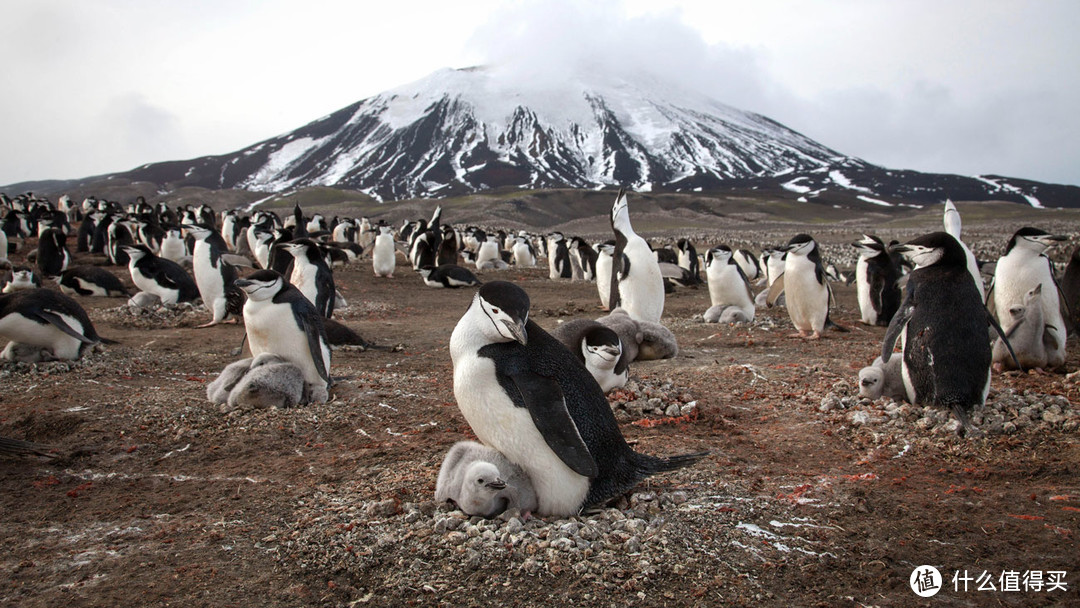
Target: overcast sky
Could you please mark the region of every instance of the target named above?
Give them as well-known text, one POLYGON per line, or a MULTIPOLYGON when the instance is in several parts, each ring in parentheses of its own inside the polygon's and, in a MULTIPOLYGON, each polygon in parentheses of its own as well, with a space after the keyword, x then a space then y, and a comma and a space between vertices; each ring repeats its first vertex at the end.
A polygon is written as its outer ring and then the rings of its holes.
POLYGON ((144 163, 226 153, 291 130, 363 98, 425 76, 440 68, 499 63, 550 75, 571 67, 653 72, 699 88, 727 104, 766 115, 834 149, 887 167, 967 174, 995 174, 1080 185, 1080 2, 1073 0, 817 0, 811 1, 707 0, 494 1, 488 0, 360 2, 349 0, 1 0, 0 19, 0 185, 29 180, 74 178, 127 170, 144 163))

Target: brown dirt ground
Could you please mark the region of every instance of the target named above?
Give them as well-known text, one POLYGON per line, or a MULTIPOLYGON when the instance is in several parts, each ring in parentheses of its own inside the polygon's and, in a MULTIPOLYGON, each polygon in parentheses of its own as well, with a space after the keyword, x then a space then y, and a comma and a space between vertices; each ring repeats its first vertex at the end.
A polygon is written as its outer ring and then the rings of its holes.
MULTIPOLYGON (((101 334, 120 342, 67 369, 17 369, 1 378, 0 434, 59 446, 60 460, 0 460, 0 604, 15 606, 152 606, 455 605, 571 603, 586 605, 791 605, 795 606, 1076 605, 1080 568, 1080 450, 1076 432, 1024 432, 970 441, 945 436, 902 446, 817 410, 830 390, 852 395, 856 371, 873 358, 885 329, 859 326, 853 287, 839 287, 835 321, 853 329, 812 343, 786 337, 791 327, 783 310, 761 311, 776 327, 717 327, 693 319, 708 307, 707 289, 681 290, 668 297, 665 315, 683 350, 677 359, 634 364, 634 377, 668 381, 698 401, 697 419, 648 427, 625 423, 622 430, 641 452, 664 454, 710 449, 711 455, 693 468, 658 477, 646 485, 653 491, 684 490, 702 518, 688 510, 665 514, 673 544, 685 549, 654 576, 635 579, 632 564, 602 581, 584 580, 570 569, 551 568, 525 574, 514 559, 487 561, 452 585, 454 564, 432 565, 433 579, 402 582, 393 572, 413 557, 407 544, 339 550, 336 568, 314 567, 308 557, 280 540, 303 532, 341 504, 430 501, 441 457, 452 443, 471 436, 454 403, 448 338, 473 292, 428 289, 405 268, 390 280, 375 280, 367 263, 336 274, 350 306, 341 318, 371 341, 404 350, 338 351, 333 357, 334 400, 325 406, 225 415, 205 399, 206 384, 230 361, 244 330, 236 325, 194 329, 207 318, 204 310, 143 319, 117 310, 123 300, 82 298, 101 334), (936 564, 948 579, 954 571, 1067 570, 1068 593, 951 592, 921 601, 908 589, 908 576, 920 564, 936 564), (750 523, 780 536, 754 536, 750 523)), ((599 316, 594 285, 551 281, 538 269, 482 273, 481 277, 518 281, 531 295, 534 320, 549 328, 561 316, 599 316)), ((1066 396, 1075 404, 1080 388, 1062 375, 995 376, 994 391, 1009 387, 1066 396)), ((1078 369, 1078 354, 1071 344, 1067 368, 1078 369)), ((362 517, 338 528, 373 525, 362 517)), ((325 531, 328 552, 339 529, 325 531)))

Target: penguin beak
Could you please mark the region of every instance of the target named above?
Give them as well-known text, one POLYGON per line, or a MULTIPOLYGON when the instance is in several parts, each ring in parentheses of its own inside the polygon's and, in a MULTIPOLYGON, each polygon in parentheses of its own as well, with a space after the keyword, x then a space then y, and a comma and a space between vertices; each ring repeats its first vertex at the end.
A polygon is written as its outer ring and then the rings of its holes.
POLYGON ((524 321, 514 322, 505 319, 503 322, 515 340, 522 345, 527 345, 528 339, 524 321))
POLYGON ((492 481, 487 483, 487 487, 497 490, 501 490, 506 487, 506 483, 502 478, 497 478, 492 481))
POLYGON ((252 281, 245 279, 237 279, 233 282, 235 286, 241 289, 243 289, 253 284, 252 281))

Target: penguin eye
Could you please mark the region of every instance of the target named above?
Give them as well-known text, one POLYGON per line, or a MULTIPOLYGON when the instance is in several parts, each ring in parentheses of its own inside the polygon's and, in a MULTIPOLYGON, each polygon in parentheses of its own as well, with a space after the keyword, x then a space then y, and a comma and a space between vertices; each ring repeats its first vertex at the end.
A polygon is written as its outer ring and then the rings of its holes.
POLYGON ((479 485, 483 484, 484 481, 483 478, 480 478, 476 480, 476 483, 479 485))
POLYGON ((497 315, 500 312, 498 308, 492 308, 492 313, 497 315))

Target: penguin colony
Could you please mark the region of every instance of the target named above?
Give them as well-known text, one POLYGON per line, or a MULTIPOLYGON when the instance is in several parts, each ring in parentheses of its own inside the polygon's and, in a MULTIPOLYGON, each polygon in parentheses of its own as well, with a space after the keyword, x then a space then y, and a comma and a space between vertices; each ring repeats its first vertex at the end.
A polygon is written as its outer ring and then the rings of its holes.
MULTIPOLYGON (((203 303, 209 317, 204 327, 243 320, 250 357, 230 364, 206 390, 209 401, 232 407, 293 407, 333 397, 330 326, 350 332, 331 318, 346 303, 333 278, 334 269, 370 257, 372 276, 393 281, 400 266, 410 267, 424 286, 474 290, 472 301, 449 339, 457 406, 482 443, 460 442, 447 453, 436 483, 436 499, 452 501, 468 514, 490 517, 510 508, 564 517, 620 496, 646 477, 692 465, 706 453, 656 457, 629 448, 603 394, 626 385, 632 362, 677 356, 678 344, 662 322, 665 294, 706 283, 711 305, 702 313, 706 323, 754 323, 756 307, 784 305, 799 338, 818 339, 829 329, 845 331, 831 320, 833 282, 844 280, 808 233, 757 253, 717 243, 698 251, 687 237, 657 250, 633 229, 628 194, 620 190, 610 211, 611 239, 591 243, 580 236, 444 224, 440 207, 429 217, 400 224, 305 214, 298 205, 284 219, 269 211, 215 213, 207 206, 152 206, 140 197, 128 206, 93 198, 59 207, 38 196, 0 197, 0 264, 6 265, 0 298, 0 336, 7 341, 0 358, 27 362, 79 358, 88 350, 112 341, 99 336, 77 297, 130 297, 141 306, 203 303), (529 319, 529 294, 512 282, 480 279, 473 273, 535 267, 547 261, 550 280, 594 281, 603 317, 572 320, 547 332, 529 319), (124 269, 137 294, 106 267, 74 264, 69 242, 77 254, 97 254, 99 262, 124 269), (6 257, 35 239, 34 267, 13 267, 6 257)), ((942 407, 957 416, 960 433, 979 433, 970 423, 971 412, 985 401, 993 369, 1061 368, 1068 331, 1075 327, 1080 291, 1080 253, 1075 254, 1060 283, 1046 252, 1065 237, 1033 228, 1020 229, 1007 244, 987 289, 973 254, 961 240, 959 211, 948 201, 943 218, 944 230, 901 243, 866 234, 851 244, 858 257, 852 272, 862 324, 887 327, 879 358, 858 374, 860 395, 873 399, 883 396, 942 407)))

